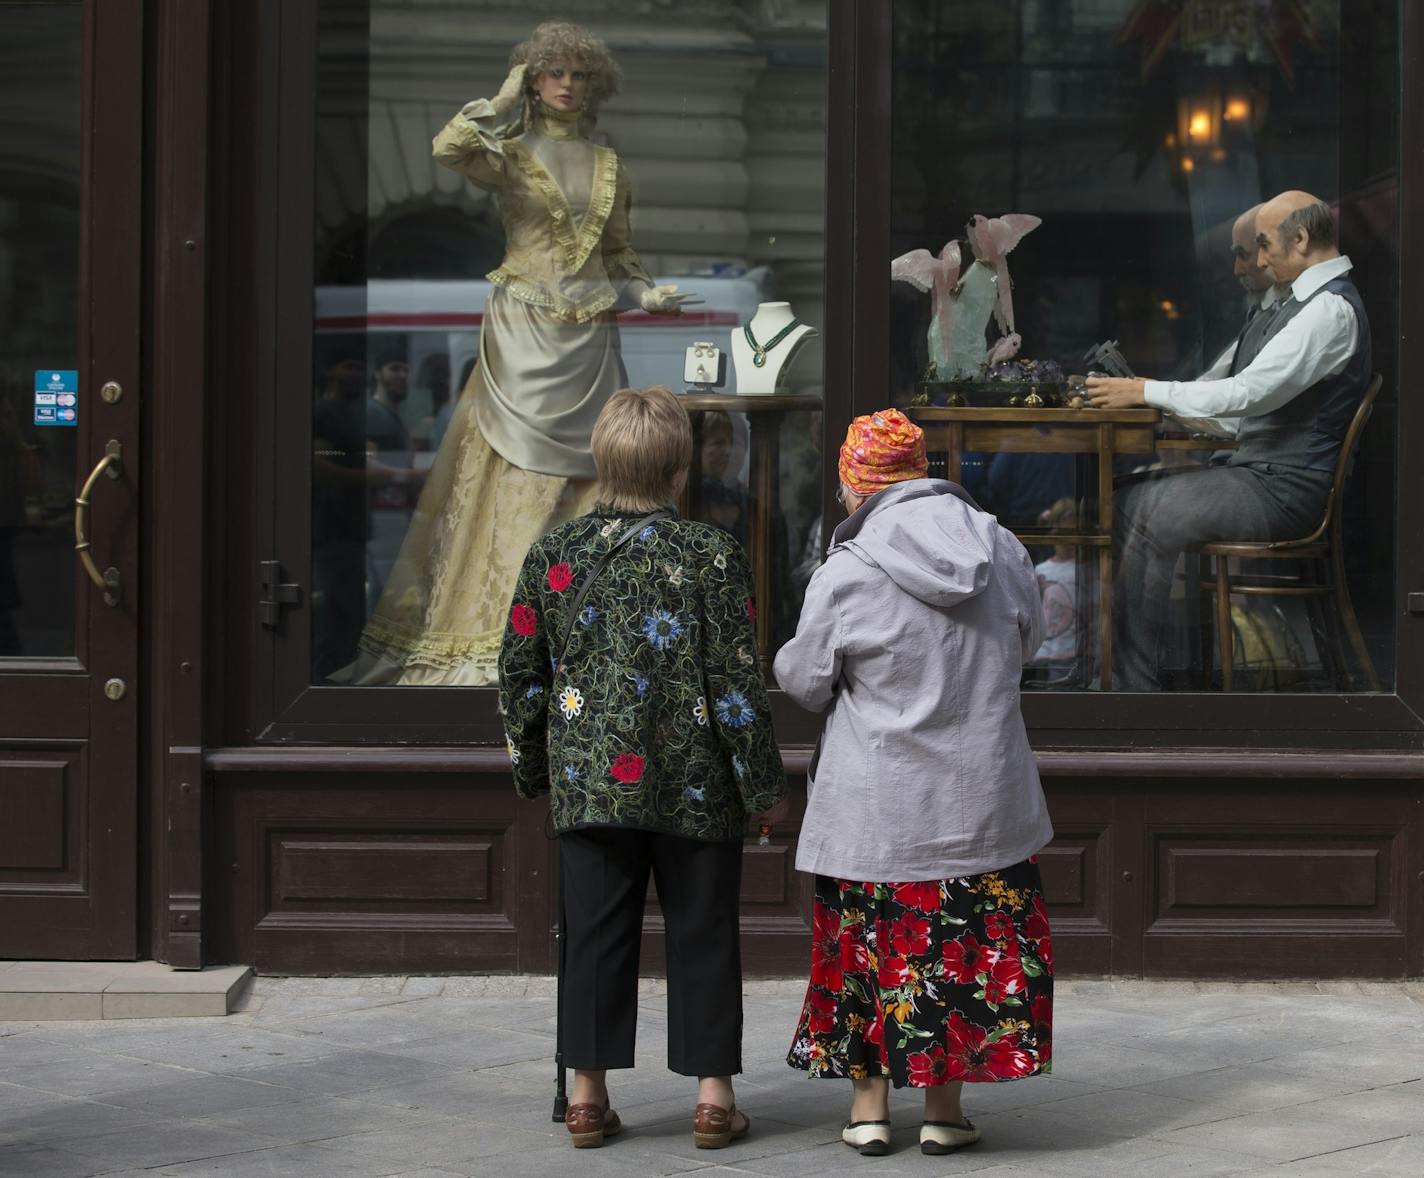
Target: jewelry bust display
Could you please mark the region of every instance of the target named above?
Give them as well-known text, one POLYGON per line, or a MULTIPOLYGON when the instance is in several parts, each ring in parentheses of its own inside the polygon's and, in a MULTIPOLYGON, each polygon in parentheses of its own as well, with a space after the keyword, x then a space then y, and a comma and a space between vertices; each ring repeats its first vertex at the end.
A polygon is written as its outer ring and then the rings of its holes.
POLYGON ((816 329, 798 320, 788 302, 767 302, 759 305, 751 320, 731 333, 731 348, 736 374, 736 392, 742 396, 773 395, 785 384, 786 373, 800 348, 809 339, 818 335, 816 329))

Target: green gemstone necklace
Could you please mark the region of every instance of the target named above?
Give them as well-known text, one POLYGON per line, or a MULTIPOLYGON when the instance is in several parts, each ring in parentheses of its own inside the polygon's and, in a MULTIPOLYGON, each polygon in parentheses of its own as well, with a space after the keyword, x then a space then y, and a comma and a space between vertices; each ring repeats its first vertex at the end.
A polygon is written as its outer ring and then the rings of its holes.
POLYGON ((753 351, 753 365, 759 368, 764 367, 766 363, 767 353, 771 351, 795 329, 800 326, 800 322, 793 317, 790 323, 763 345, 758 343, 752 331, 751 322, 746 323, 743 330, 746 341, 753 351))

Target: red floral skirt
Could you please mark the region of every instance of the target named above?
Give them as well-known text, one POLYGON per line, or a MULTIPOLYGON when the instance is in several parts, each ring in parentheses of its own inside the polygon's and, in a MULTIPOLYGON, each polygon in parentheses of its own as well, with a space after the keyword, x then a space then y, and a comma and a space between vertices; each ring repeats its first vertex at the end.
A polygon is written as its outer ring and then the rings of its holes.
POLYGON ((1052 964, 1050 932, 1036 857, 1005 869, 957 879, 909 883, 855 882, 817 876, 810 985, 787 1063, 814 1075, 857 1079, 888 1077, 895 1087, 929 1087, 954 1081, 997 1082, 1051 1070, 1052 964))

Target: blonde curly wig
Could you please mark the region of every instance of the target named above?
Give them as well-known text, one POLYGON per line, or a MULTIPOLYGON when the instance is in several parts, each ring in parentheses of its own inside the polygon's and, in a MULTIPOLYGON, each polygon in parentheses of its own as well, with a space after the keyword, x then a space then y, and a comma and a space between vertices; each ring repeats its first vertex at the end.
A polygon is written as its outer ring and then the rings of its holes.
POLYGON ((526 64, 529 81, 546 72, 557 62, 585 70, 590 75, 589 106, 593 107, 618 93, 622 79, 621 71, 605 43, 581 26, 561 21, 546 21, 537 26, 532 36, 513 50, 510 57, 510 66, 526 64))

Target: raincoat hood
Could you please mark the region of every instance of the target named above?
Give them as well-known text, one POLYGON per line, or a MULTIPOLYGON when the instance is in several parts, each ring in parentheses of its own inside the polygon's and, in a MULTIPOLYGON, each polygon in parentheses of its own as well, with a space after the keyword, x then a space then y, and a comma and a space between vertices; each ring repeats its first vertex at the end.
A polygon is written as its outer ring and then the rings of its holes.
POLYGON ((952 606, 982 593, 990 580, 1000 528, 994 518, 981 510, 968 493, 952 482, 938 479, 917 479, 896 484, 874 495, 835 530, 828 556, 842 549, 870 566, 881 569, 896 586, 925 604, 938 607, 952 606))

